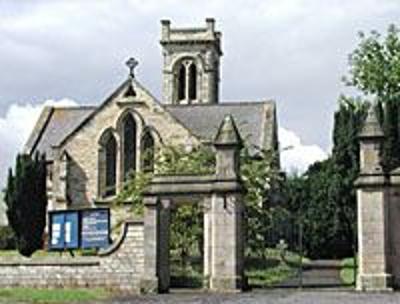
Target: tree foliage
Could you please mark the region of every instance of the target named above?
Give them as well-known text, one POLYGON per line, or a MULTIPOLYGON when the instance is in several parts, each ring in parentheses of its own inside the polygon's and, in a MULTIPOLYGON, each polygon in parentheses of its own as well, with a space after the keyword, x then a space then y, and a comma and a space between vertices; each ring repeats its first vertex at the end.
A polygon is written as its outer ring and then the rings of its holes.
POLYGON ((354 87, 367 97, 371 96, 375 98, 380 115, 385 136, 385 140, 382 154, 383 158, 383 168, 388 171, 397 167, 400 165, 400 146, 399 123, 400 85, 400 29, 394 25, 390 25, 386 34, 383 38, 377 31, 373 31, 368 35, 362 32, 359 33, 360 41, 357 47, 352 53, 349 58, 349 75, 343 79, 347 85, 354 87))
POLYGON ((302 176, 289 177, 286 183, 286 195, 288 199, 287 206, 291 211, 302 218, 303 230, 303 243, 305 252, 309 257, 316 258, 328 257, 333 258, 351 255, 354 249, 356 230, 356 198, 354 186, 354 182, 359 173, 359 145, 357 136, 363 124, 369 105, 358 99, 348 98, 341 96, 339 102, 339 108, 334 115, 333 147, 331 156, 322 162, 318 162, 310 166, 306 173, 302 176))
POLYGON ((242 149, 240 158, 241 166, 241 175, 246 191, 244 198, 245 207, 246 231, 246 251, 248 255, 262 256, 265 252, 265 237, 268 232, 269 227, 273 217, 277 215, 276 211, 271 205, 276 199, 277 189, 282 177, 280 174, 279 167, 275 166, 277 155, 272 150, 259 150, 257 153, 251 152, 250 147, 246 146, 242 149))
POLYGON ((367 95, 374 95, 381 99, 386 100, 394 97, 398 98, 400 90, 400 42, 399 29, 393 24, 388 27, 387 35, 383 37, 376 31, 371 31, 370 35, 366 35, 363 31, 359 33, 360 41, 357 48, 353 51, 349 57, 349 75, 343 79, 347 85, 352 86, 367 95))
POLYGON ((46 163, 44 155, 41 157, 37 154, 34 159, 27 155, 18 155, 16 161, 15 176, 10 168, 9 172, 5 200, 7 207, 7 215, 10 226, 15 233, 16 242, 18 251, 23 255, 28 257, 43 246, 43 235, 46 222, 47 195, 46 188, 46 163))

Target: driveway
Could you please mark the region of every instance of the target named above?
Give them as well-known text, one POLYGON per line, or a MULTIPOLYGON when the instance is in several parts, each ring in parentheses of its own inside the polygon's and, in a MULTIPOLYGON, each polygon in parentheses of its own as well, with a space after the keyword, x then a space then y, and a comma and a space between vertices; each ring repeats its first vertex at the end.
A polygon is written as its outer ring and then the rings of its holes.
POLYGON ((173 304, 177 303, 206 304, 217 304, 222 303, 227 304, 236 303, 245 304, 249 303, 278 304, 362 304, 373 304, 400 303, 400 293, 360 293, 353 291, 319 291, 315 290, 311 291, 284 290, 257 290, 252 292, 237 294, 208 294, 199 292, 195 293, 181 291, 179 292, 176 291, 169 294, 153 296, 143 296, 115 299, 102 303, 154 303, 173 304))

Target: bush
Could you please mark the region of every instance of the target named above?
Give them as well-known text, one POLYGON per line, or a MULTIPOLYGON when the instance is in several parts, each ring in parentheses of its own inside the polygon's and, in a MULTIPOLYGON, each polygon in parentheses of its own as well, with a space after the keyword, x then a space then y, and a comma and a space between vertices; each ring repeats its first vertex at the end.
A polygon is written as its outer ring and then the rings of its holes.
POLYGON ((0 250, 7 250, 16 249, 15 236, 15 235, 12 229, 8 226, 3 226, 5 227, 0 227, 0 250))

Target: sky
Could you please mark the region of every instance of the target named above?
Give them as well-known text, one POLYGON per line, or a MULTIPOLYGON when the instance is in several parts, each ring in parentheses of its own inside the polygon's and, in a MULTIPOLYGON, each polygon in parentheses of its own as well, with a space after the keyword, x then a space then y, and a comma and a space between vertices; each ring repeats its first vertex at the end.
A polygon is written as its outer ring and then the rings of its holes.
POLYGON ((0 0, 0 189, 4 183, 7 169, 26 140, 44 104, 61 105, 88 104, 100 104, 127 76, 126 60, 133 55, 140 63, 136 73, 137 77, 156 97, 161 97, 161 77, 162 59, 160 44, 160 19, 170 19, 173 26, 205 26, 205 17, 216 18, 216 26, 223 34, 222 38, 221 101, 245 101, 273 99, 277 103, 282 164, 285 170, 302 172, 314 161, 324 159, 329 153, 331 142, 332 117, 337 105, 337 98, 341 93, 354 94, 341 83, 341 77, 348 72, 348 55, 357 45, 359 31, 377 30, 383 33, 391 23, 396 23, 400 17, 400 0, 354 0, 350 1, 290 0, 239 0, 204 1, 184 0, 104 0, 67 1, 31 0, 22 1, 0 0))

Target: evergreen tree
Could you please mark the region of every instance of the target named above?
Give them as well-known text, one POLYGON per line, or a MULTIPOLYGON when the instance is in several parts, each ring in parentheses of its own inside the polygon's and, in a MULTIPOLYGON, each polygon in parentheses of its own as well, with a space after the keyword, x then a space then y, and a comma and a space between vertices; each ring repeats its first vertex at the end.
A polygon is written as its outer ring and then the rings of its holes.
POLYGON ((40 157, 37 154, 34 159, 27 155, 18 155, 16 161, 15 177, 10 168, 9 173, 5 200, 8 208, 7 212, 7 216, 11 227, 15 233, 18 251, 25 256, 31 256, 35 250, 40 249, 43 243, 42 241, 46 220, 47 197, 46 190, 46 162, 44 156, 40 157))
POLYGON ((331 156, 324 161, 313 164, 302 177, 289 177, 286 186, 287 206, 293 212, 298 213, 302 216, 304 232, 303 243, 307 256, 314 258, 336 258, 351 255, 355 246, 356 224, 356 197, 354 187, 354 182, 359 173, 359 149, 358 136, 367 112, 368 104, 358 99, 347 98, 342 96, 339 100, 339 108, 334 115, 333 147, 331 156))

